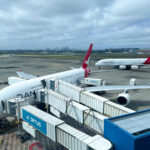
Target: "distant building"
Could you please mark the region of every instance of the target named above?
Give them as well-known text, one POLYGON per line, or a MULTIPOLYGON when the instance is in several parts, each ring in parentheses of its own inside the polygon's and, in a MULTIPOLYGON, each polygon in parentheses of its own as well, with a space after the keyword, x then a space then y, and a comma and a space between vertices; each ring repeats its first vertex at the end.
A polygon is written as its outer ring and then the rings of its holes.
POLYGON ((148 50, 141 50, 137 51, 137 54, 149 54, 150 56, 150 49, 146 49, 148 50))
POLYGON ((47 51, 43 51, 43 52, 41 53, 45 55, 49 53, 47 51))
POLYGON ((108 52, 104 52, 107 54, 112 53, 111 51, 106 51, 108 52))

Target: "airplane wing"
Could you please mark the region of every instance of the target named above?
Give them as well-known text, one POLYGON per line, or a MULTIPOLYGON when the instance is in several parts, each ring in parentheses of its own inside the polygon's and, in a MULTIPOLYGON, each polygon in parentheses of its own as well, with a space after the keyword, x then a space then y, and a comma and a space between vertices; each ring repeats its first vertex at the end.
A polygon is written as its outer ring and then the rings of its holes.
POLYGON ((25 79, 29 80, 28 79, 36 78, 36 76, 31 75, 21 71, 17 72, 16 72, 20 78, 25 79))
POLYGON ((111 85, 113 86, 109 85, 111 86, 99 86, 89 87, 83 88, 86 90, 91 92, 106 91, 122 90, 133 90, 146 89, 150 89, 150 85, 137 85, 133 86, 129 85, 111 85))

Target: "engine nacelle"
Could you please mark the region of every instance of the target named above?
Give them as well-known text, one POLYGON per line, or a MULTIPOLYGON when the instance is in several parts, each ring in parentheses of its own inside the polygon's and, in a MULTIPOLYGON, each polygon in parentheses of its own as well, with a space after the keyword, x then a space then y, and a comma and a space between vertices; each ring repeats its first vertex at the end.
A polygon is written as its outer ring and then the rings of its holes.
POLYGON ((125 106, 129 104, 130 100, 130 95, 128 93, 122 92, 124 93, 120 93, 117 98, 117 102, 121 105, 125 106))
POLYGON ((139 66, 136 65, 132 65, 131 68, 132 70, 139 69, 139 66))
POLYGON ((126 66, 125 65, 121 65, 120 64, 119 69, 123 69, 121 70, 126 69, 126 66))

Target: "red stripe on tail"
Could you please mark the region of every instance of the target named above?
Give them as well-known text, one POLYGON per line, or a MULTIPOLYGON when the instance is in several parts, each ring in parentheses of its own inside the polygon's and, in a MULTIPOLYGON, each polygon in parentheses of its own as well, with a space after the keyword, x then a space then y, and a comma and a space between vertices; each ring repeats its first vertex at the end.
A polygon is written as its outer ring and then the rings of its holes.
POLYGON ((82 64, 82 67, 85 71, 85 77, 87 77, 89 72, 90 72, 90 69, 88 67, 89 62, 92 49, 93 45, 92 42, 89 47, 89 50, 88 50, 86 55, 82 64))
POLYGON ((145 64, 150 64, 150 56, 149 56, 144 63, 145 64))

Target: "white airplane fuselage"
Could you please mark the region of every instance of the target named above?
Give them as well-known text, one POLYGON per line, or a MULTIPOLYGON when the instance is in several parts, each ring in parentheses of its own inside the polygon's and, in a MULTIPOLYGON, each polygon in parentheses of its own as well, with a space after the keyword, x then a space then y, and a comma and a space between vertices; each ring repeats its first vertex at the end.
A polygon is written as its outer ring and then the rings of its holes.
POLYGON ((10 99, 15 98, 19 95, 25 96, 25 94, 29 94, 35 92, 33 91, 43 86, 42 85, 41 80, 52 79, 60 79, 64 81, 68 82, 72 84, 78 84, 79 80, 80 79, 84 78, 85 74, 85 70, 82 68, 78 68, 80 69, 76 69, 62 72, 53 74, 40 77, 35 78, 28 80, 21 81, 11 85, 4 88, 0 91, 0 110, 4 110, 2 108, 1 101, 4 101, 10 99))
POLYGON ((127 67, 127 66, 132 68, 132 66, 136 66, 138 67, 144 65, 149 64, 149 60, 146 58, 136 58, 132 59, 103 59, 95 63, 96 66, 101 67, 116 66, 120 67, 121 66, 126 66, 123 68, 121 69, 126 69, 125 67, 127 67))
POLYGON ((11 98, 15 98, 18 94, 22 94, 23 95, 28 92, 31 92, 41 86, 42 86, 41 80, 42 82, 42 80, 51 79, 60 79, 68 82, 73 84, 77 84, 79 80, 79 79, 84 78, 85 71, 83 70, 85 69, 80 68, 78 69, 76 69, 62 72, 53 74, 40 77, 35 78, 28 80, 21 81, 17 83, 11 85, 4 88, 0 91, 0 100, 10 99, 11 98))

